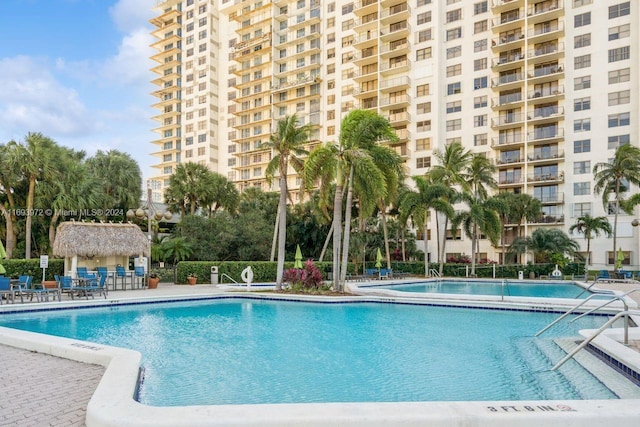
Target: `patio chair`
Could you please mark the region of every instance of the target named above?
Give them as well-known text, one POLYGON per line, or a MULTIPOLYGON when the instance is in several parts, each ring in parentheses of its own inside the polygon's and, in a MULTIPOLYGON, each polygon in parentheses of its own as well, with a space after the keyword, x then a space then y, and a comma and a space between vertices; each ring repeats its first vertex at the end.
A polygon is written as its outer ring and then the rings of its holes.
POLYGON ((102 275, 97 278, 90 280, 87 284, 82 290, 82 294, 88 299, 89 295, 93 298, 96 293, 100 295, 104 295, 105 300, 107 297, 107 288, 105 284, 107 275, 102 275))
POLYGON ((73 284, 73 280, 71 276, 60 276, 60 293, 67 293, 72 297, 70 298, 74 299, 74 293, 75 293, 73 284))
POLYGON ((77 277, 82 278, 80 277, 85 277, 88 273, 88 271, 86 267, 77 267, 76 272, 77 277))
MULTIPOLYGON (((0 279, 0 305, 2 304, 2 300, 3 294, 8 302, 10 299, 12 303, 16 303, 15 302, 16 289, 12 286, 10 278, 2 276, 0 279)), ((22 302, 22 295, 21 300, 22 302)))
POLYGON ((32 301, 35 295, 37 302, 48 300, 49 294, 49 290, 42 284, 33 284, 33 277, 29 275, 23 275, 19 276, 18 285, 21 296, 24 295, 29 296, 29 300, 32 301))
POLYGON ((126 291, 126 278, 131 277, 129 273, 123 266, 117 266, 116 269, 116 274, 114 288, 114 290, 117 285, 117 279, 121 277, 122 283, 122 289, 126 291))
POLYGON ((141 288, 145 287, 145 279, 146 275, 144 267, 136 266, 134 269, 134 274, 135 276, 132 281, 132 289, 134 284, 135 283, 136 283, 136 287, 141 288))
POLYGON ((598 275, 597 279, 604 279, 609 280, 610 278, 609 271, 607 270, 600 270, 600 271, 598 275))

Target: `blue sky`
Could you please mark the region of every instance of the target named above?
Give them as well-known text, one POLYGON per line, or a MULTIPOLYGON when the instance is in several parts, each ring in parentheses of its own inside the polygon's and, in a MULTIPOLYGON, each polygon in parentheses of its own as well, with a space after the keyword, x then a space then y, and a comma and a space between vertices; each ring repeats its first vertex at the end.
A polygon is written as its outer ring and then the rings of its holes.
POLYGON ((150 130, 158 125, 151 118, 157 112, 149 106, 155 102, 149 93, 155 89, 149 81, 154 77, 150 70, 154 63, 148 58, 153 52, 149 46, 154 40, 150 34, 151 26, 148 21, 153 15, 152 8, 157 0, 2 0, 0 12, 0 113, 0 142, 5 143, 11 140, 23 140, 28 132, 41 132, 61 145, 85 151, 91 156, 98 150, 117 149, 131 154, 138 162, 146 179, 153 173, 150 165, 157 161, 149 155, 154 149, 150 143, 157 135, 150 130))

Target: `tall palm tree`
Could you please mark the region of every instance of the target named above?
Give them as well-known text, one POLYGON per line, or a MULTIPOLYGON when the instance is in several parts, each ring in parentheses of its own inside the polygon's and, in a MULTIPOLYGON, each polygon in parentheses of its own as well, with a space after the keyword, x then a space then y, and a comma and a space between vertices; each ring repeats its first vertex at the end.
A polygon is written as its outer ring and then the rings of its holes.
POLYGON ((618 215, 622 204, 624 204, 624 194, 628 189, 627 183, 640 186, 640 148, 628 144, 617 147, 613 159, 607 162, 599 162, 594 166, 593 171, 595 183, 594 190, 595 194, 602 193, 602 201, 607 213, 609 213, 610 197, 613 193, 614 199, 613 246, 613 253, 616 254, 618 215))
POLYGON ((569 232, 573 233, 575 231, 584 234, 585 238, 587 241, 587 255, 585 261, 585 272, 588 272, 588 268, 590 260, 590 245, 591 239, 595 236, 599 236, 601 232, 606 233, 608 237, 612 231, 610 223, 606 217, 593 217, 588 213, 577 218, 577 222, 569 228, 569 232))
POLYGON ((20 182, 20 176, 10 163, 10 152, 11 148, 4 144, 0 144, 0 212, 5 220, 6 240, 6 255, 9 259, 13 257, 13 252, 17 242, 17 218, 15 213, 18 206, 15 195, 15 191, 20 182))
POLYGON ((484 232, 493 242, 497 242, 497 238, 500 228, 500 222, 499 217, 496 211, 491 205, 487 203, 488 195, 487 187, 493 190, 497 185, 494 175, 496 169, 486 157, 478 154, 473 154, 466 171, 466 182, 470 192, 468 193, 463 193, 463 199, 469 204, 469 211, 461 213, 456 220, 456 224, 451 226, 454 230, 462 223, 466 234, 471 237, 472 248, 471 252, 472 260, 472 269, 471 274, 475 275, 476 254, 478 249, 481 232, 484 232))
POLYGON ((26 208, 25 241, 25 259, 31 259, 31 243, 32 221, 35 195, 37 183, 50 178, 53 170, 53 165, 51 161, 51 155, 57 147, 56 143, 51 139, 42 135, 41 133, 28 133, 23 144, 13 141, 9 142, 8 146, 10 150, 9 157, 10 167, 14 168, 28 180, 28 188, 26 208))
POLYGON ((188 213, 194 215, 198 207, 203 207, 206 196, 207 188, 207 178, 210 173, 206 166, 192 162, 185 162, 177 165, 175 172, 169 178, 169 186, 165 192, 165 200, 172 212, 180 212, 183 217, 188 213))
POLYGON ((417 222, 422 224, 425 246, 424 254, 425 276, 427 276, 429 271, 428 250, 428 217, 431 210, 444 213, 448 217, 452 217, 454 213, 452 205, 448 202, 450 194, 452 190, 445 185, 432 182, 427 176, 413 176, 417 191, 410 190, 403 192, 400 202, 400 211, 406 216, 412 216, 417 222))
POLYGON ((266 169, 266 177, 271 180, 277 171, 279 175, 280 193, 278 212, 278 222, 276 226, 278 230, 278 251, 277 266, 276 289, 281 289, 284 270, 286 235, 286 217, 288 186, 287 182, 289 165, 301 176, 304 163, 301 156, 306 156, 308 153, 304 146, 309 140, 312 128, 309 124, 301 126, 298 125, 298 116, 294 114, 278 121, 276 132, 271 135, 269 142, 265 144, 265 148, 271 148, 274 154, 266 169))
POLYGON ((514 207, 517 194, 510 192, 502 192, 493 196, 489 199, 500 218, 501 224, 500 242, 501 248, 501 263, 502 265, 506 264, 506 246, 505 237, 507 224, 515 222, 512 212, 512 205, 514 207))
MULTIPOLYGON (((461 142, 455 142, 446 146, 444 151, 435 150, 434 154, 439 164, 432 166, 431 170, 428 172, 433 182, 442 184, 454 189, 457 188, 463 192, 469 190, 467 179, 467 170, 472 159, 472 153, 463 147, 461 142)), ((443 273, 446 250, 446 233, 449 218, 444 217, 442 227, 443 231, 442 236, 442 240, 438 242, 438 251, 439 273, 443 273)), ((452 192, 448 201, 452 204, 456 204, 459 192, 452 192)), ((439 222, 441 220, 436 216, 436 222, 439 230, 440 226, 439 222)))
MULTIPOLYGON (((335 193, 333 207, 333 279, 334 289, 343 290, 340 266, 342 247, 342 215, 344 192, 345 188, 353 190, 353 185, 359 185, 359 190, 369 192, 370 196, 362 200, 374 200, 386 194, 386 183, 382 171, 377 167, 368 151, 377 140, 387 137, 392 139, 394 134, 385 134, 388 130, 388 122, 382 118, 374 117, 378 115, 365 110, 353 110, 343 119, 338 143, 328 143, 313 150, 306 161, 304 176, 305 185, 308 189, 318 182, 321 195, 325 194, 331 188, 331 183, 335 181, 335 193)), ((345 239, 348 239, 348 233, 350 229, 350 213, 352 192, 347 191, 347 215, 345 215, 345 239)), ((346 263, 344 263, 345 274, 346 276, 346 263)))

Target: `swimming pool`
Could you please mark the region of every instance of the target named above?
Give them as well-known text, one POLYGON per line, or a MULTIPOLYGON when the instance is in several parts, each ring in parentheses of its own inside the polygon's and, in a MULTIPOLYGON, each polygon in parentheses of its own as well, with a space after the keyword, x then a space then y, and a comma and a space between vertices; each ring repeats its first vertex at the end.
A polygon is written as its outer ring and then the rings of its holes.
MULTIPOLYGON (((585 298, 592 294, 581 286, 571 283, 544 282, 540 281, 530 282, 498 279, 493 281, 479 280, 468 281, 462 280, 434 280, 410 283, 378 285, 374 284, 370 286, 376 289, 386 289, 410 293, 417 293, 483 295, 547 298, 585 298)), ((358 287, 370 287, 361 285, 358 287)))
POLYGON ((334 304, 265 300, 245 298, 225 298, 198 302, 127 305, 91 309, 22 313, 0 316, 0 325, 139 350, 142 354, 146 375, 138 397, 142 403, 160 406, 266 403, 359 402, 388 402, 582 399, 615 399, 615 395, 573 361, 556 372, 549 372, 550 367, 562 357, 562 352, 553 341, 553 337, 575 335, 579 329, 599 327, 604 318, 588 316, 573 324, 563 322, 542 339, 530 338, 535 332, 557 317, 557 313, 451 308, 413 304, 395 304, 368 302, 334 304))

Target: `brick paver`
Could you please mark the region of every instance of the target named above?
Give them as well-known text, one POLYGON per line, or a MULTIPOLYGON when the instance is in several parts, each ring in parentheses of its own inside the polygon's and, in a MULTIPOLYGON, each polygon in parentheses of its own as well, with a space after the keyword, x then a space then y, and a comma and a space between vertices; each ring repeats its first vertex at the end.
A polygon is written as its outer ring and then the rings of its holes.
POLYGON ((0 426, 25 427, 60 426, 85 426, 86 407, 105 370, 102 366, 87 364, 7 346, 0 345, 0 359, 3 367, 0 379, 0 426))

